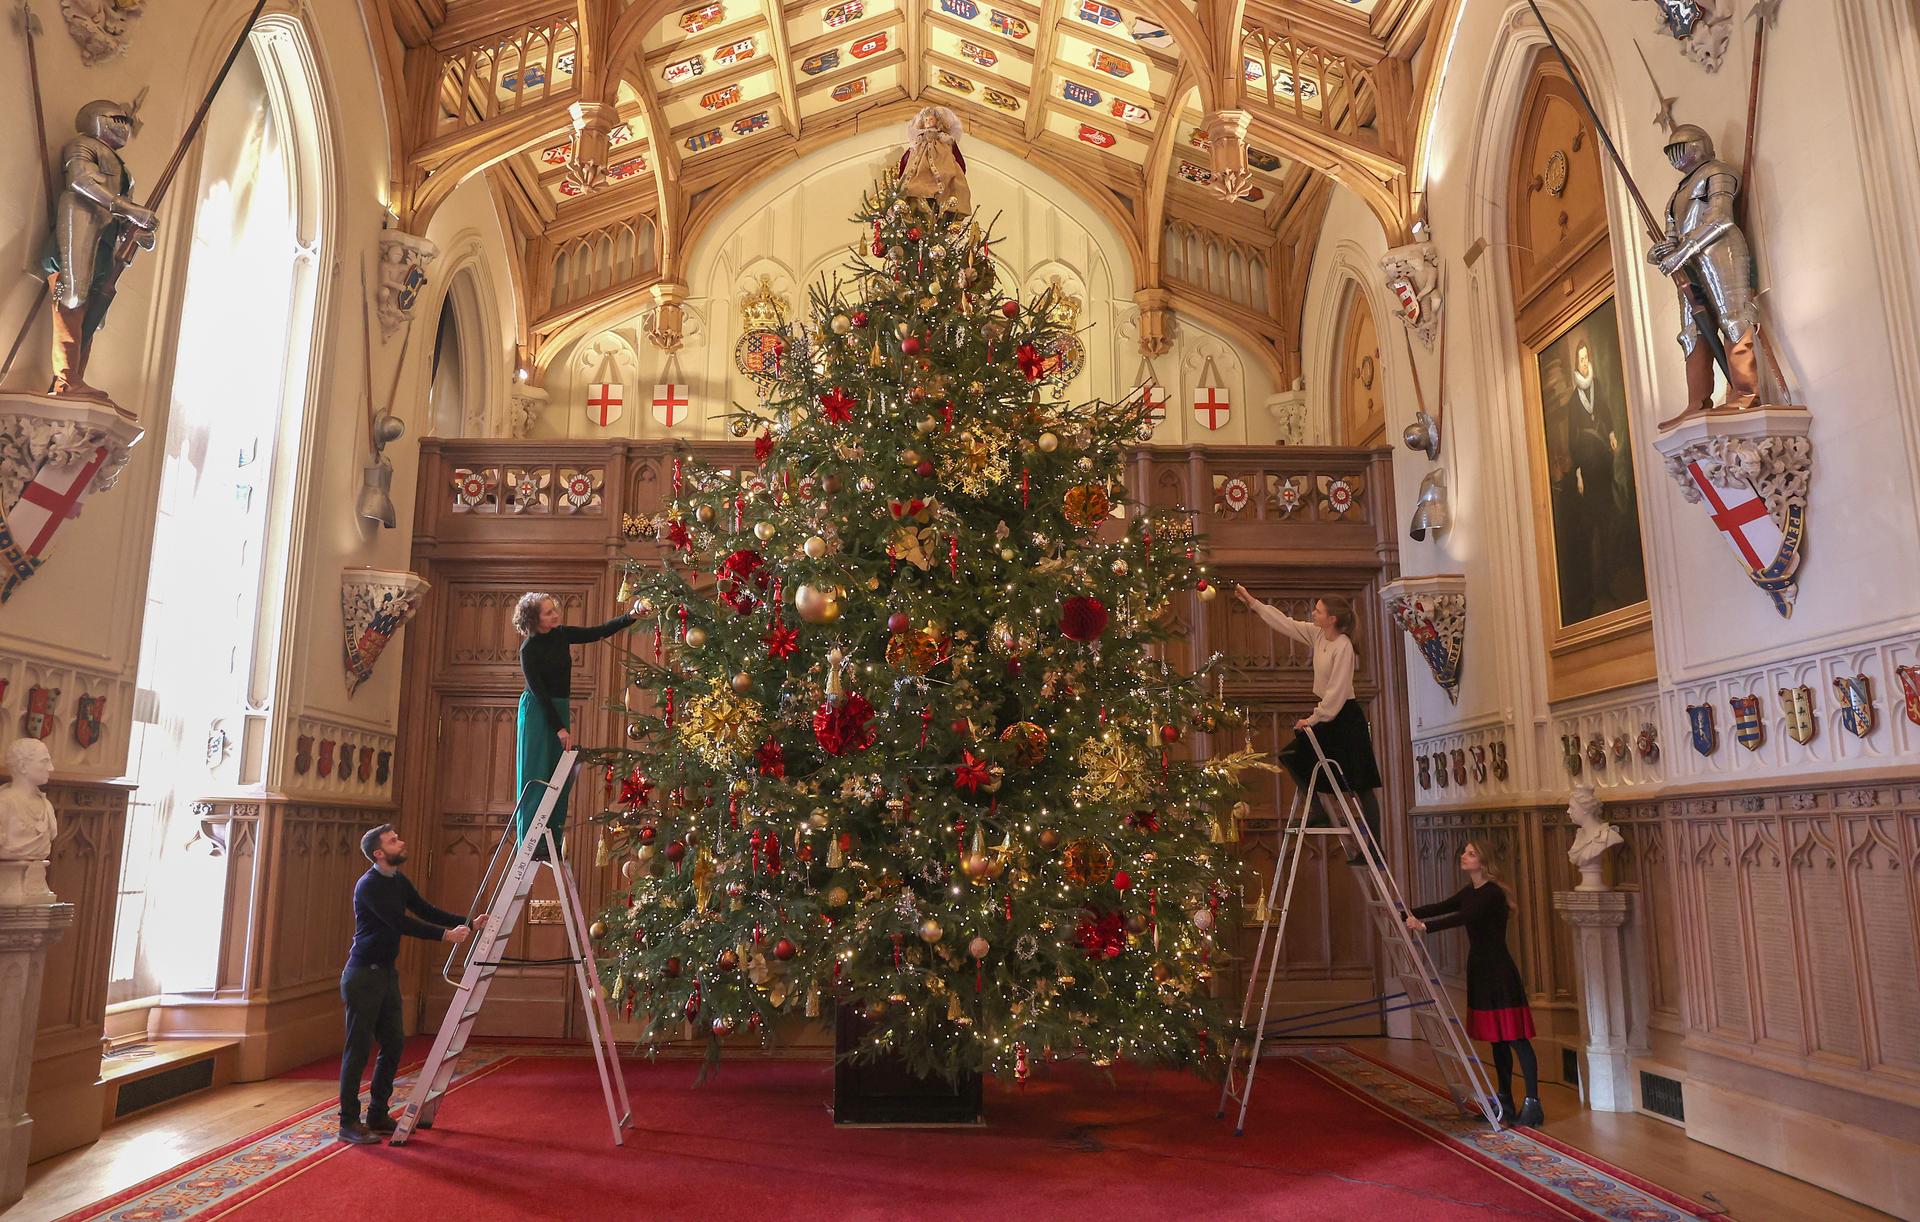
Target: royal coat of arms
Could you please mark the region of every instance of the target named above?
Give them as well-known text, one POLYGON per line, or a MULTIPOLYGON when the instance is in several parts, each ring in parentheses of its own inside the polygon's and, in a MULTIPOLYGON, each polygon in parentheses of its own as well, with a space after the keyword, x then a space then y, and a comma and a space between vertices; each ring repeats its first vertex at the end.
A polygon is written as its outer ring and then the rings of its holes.
POLYGON ((1734 730, 1737 742, 1750 751, 1757 751, 1764 742, 1765 732, 1761 709, 1761 699, 1756 694, 1742 697, 1730 697, 1729 702, 1734 720, 1734 730))
POLYGON ((341 601, 345 634, 346 681, 349 697, 372 675, 376 662, 394 635, 413 616, 430 585, 414 573, 350 567, 342 573, 341 601))
POLYGON ((741 299, 741 323, 742 335, 735 348, 736 366, 743 375, 763 386, 770 386, 779 378, 786 345, 781 332, 787 321, 788 307, 786 299, 775 290, 768 276, 761 275, 757 285, 741 299))
POLYGON ((1875 710, 1870 677, 1864 674, 1835 677, 1833 684, 1840 706, 1840 718, 1843 728, 1860 738, 1866 738, 1872 733, 1875 722, 1875 710))
POLYGON ((1423 589, 1407 582, 1395 582, 1382 589, 1383 604, 1389 616, 1412 640, 1427 664, 1434 680, 1448 695, 1450 702, 1457 703, 1466 623, 1466 597, 1464 591, 1423 589))
POLYGON ((1718 739, 1713 706, 1708 704, 1686 706, 1690 730, 1690 740, 1696 751, 1703 756, 1710 756, 1717 751, 1718 739))
POLYGON ((1783 688, 1778 690, 1788 736, 1803 745, 1811 741, 1817 733, 1817 722, 1815 717, 1813 692, 1809 685, 1803 684, 1791 689, 1783 688))

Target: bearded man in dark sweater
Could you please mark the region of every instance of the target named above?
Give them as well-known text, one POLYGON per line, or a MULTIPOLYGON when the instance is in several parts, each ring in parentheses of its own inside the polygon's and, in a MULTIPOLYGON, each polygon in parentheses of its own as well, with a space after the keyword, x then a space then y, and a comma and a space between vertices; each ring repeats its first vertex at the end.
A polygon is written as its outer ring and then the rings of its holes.
POLYGON ((401 992, 395 966, 403 935, 458 945, 486 923, 486 915, 475 918, 470 929, 464 918, 429 905, 399 869, 407 860, 407 845, 390 825, 383 824, 364 833, 361 850, 373 865, 357 882, 354 893, 355 932, 349 958, 340 983, 346 1014, 346 1040, 341 1066, 339 1140, 356 1144, 379 1144, 380 1136, 396 1129, 387 1109, 404 1044, 401 992), (378 1045, 367 1119, 361 1122, 358 1085, 373 1043, 378 1045))

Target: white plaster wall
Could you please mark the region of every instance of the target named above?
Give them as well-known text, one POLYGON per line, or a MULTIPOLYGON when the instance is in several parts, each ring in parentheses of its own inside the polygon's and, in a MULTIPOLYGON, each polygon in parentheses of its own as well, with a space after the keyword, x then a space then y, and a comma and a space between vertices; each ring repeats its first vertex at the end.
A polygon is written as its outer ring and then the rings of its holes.
MULTIPOLYGON (((1650 444, 1657 421, 1675 413, 1684 391, 1674 293, 1643 261, 1650 242, 1618 177, 1610 181, 1616 276, 1656 642, 1658 684, 1547 706, 1520 364, 1508 278, 1506 182, 1527 66, 1542 38, 1522 2, 1466 5, 1435 119, 1426 208, 1443 262, 1448 378, 1444 452, 1455 525, 1436 542, 1401 544, 1405 573, 1465 572, 1470 614, 1460 705, 1449 706, 1414 653, 1407 655, 1416 750, 1505 735, 1515 756, 1514 793, 1564 793, 1559 734, 1629 733, 1651 720, 1660 728, 1662 759, 1604 771, 1603 788, 1886 764, 1920 756, 1920 729, 1903 716, 1893 668, 1920 653, 1920 350, 1910 235, 1914 145, 1913 18, 1894 0, 1785 4, 1768 52, 1750 232, 1761 263, 1767 313, 1799 400, 1812 407, 1815 466, 1797 609, 1784 620, 1750 583, 1699 507, 1687 504, 1650 444), (1880 708, 1876 732, 1863 742, 1840 730, 1830 679, 1862 670, 1872 677, 1880 708), (1821 712, 1819 735, 1805 748, 1784 737, 1776 688, 1810 682, 1821 712), (1771 718, 1767 748, 1753 754, 1733 744, 1727 696, 1757 689, 1771 718), (1722 745, 1708 758, 1687 745, 1686 703, 1714 702, 1722 745), (1491 246, 1470 270, 1463 257, 1478 238, 1491 246)), ((1709 75, 1653 30, 1653 6, 1601 0, 1547 0, 1541 5, 1583 75, 1649 204, 1661 211, 1676 177, 1664 159, 1653 88, 1632 47, 1638 41, 1683 121, 1705 126, 1724 155, 1738 160, 1744 143, 1751 27, 1737 33, 1724 68, 1709 75)), ((1370 271, 1387 241, 1365 208, 1339 192, 1321 238, 1308 293, 1305 358, 1316 425, 1324 431, 1335 330, 1325 323, 1355 265, 1370 271)), ((1415 412, 1404 347, 1385 331, 1389 434, 1396 437, 1415 412)), ((1396 486, 1406 507, 1430 464, 1423 454, 1396 451, 1396 486)), ((1432 400, 1439 358, 1415 346, 1432 400)), ((1420 795, 1429 803, 1466 797, 1458 788, 1420 795)))
MULTIPOLYGON (((736 201, 703 237, 687 259, 689 338, 674 362, 675 380, 692 386, 693 419, 672 431, 685 436, 721 436, 723 416, 736 405, 752 405, 756 389, 736 369, 732 350, 740 335, 739 302, 764 272, 800 314, 807 312, 807 288, 840 267, 862 233, 849 219, 863 192, 896 163, 900 131, 890 126, 854 134, 783 169, 736 201)), ((1142 369, 1133 328, 1135 287, 1124 241, 1105 221, 1079 205, 1070 191, 1026 162, 982 141, 964 143, 973 195, 983 223, 991 221, 1003 275, 1029 299, 1055 275, 1086 303, 1080 317, 1087 367, 1066 390, 1068 399, 1122 396, 1136 385, 1142 369)), ((1169 414, 1154 439, 1161 444, 1270 442, 1277 430, 1265 405, 1276 389, 1263 363, 1219 333, 1181 317, 1174 351, 1153 360, 1154 373, 1172 392, 1169 414), (1227 426, 1212 433, 1198 426, 1188 406, 1210 355, 1235 407, 1227 426)), ((670 361, 643 338, 640 304, 632 316, 607 328, 636 354, 623 418, 605 431, 587 419, 584 405, 597 362, 577 359, 601 338, 591 335, 555 359, 546 380, 551 400, 533 435, 657 437, 669 432, 653 420, 648 404, 653 384, 665 380, 670 361)))
MULTIPOLYGON (((351 726, 390 730, 395 716, 404 632, 351 703, 345 693, 338 591, 341 569, 348 565, 407 566, 417 439, 411 435, 391 448, 400 530, 365 532, 350 515, 365 446, 361 266, 372 264, 389 192, 388 134, 379 79, 358 5, 325 0, 273 0, 267 12, 293 15, 305 28, 320 79, 332 168, 318 188, 331 215, 331 236, 317 251, 322 273, 307 411, 302 490, 295 512, 291 586, 281 656, 281 727, 311 711, 351 726)), ((63 530, 49 563, 0 610, 0 668, 13 683, 3 707, 15 716, 27 682, 59 682, 62 725, 50 742, 63 775, 110 778, 123 772, 155 502, 164 447, 198 154, 185 160, 163 220, 158 250, 138 259, 122 281, 110 322, 99 338, 88 377, 140 415, 146 434, 116 490, 90 499, 82 516, 63 530), (69 675, 111 690, 103 742, 82 753, 68 728, 79 689, 69 675)), ((171 0, 134 23, 127 55, 84 68, 54 5, 42 5, 41 71, 51 144, 58 149, 79 106, 96 97, 128 99, 145 85, 144 130, 127 152, 139 196, 156 179, 251 5, 247 0, 171 0)), ((13 271, 35 261, 45 233, 45 197, 29 187, 42 173, 30 122, 0 123, 0 164, 11 187, 0 199, 0 319, 10 334, 34 297, 34 280, 13 271)), ((465 255, 482 268, 502 303, 507 302, 503 238, 483 186, 464 186, 437 215, 431 235, 455 256, 438 263, 396 410, 409 421, 424 420, 425 371, 443 267, 465 255)), ((41 321, 8 385, 36 389, 46 385, 47 327, 41 321)), ((383 398, 399 347, 375 337, 375 383, 383 398)), ((503 304, 494 343, 510 354, 511 307, 503 304)), ((9 82, 20 95, 7 113, 29 114, 24 72, 9 82)), ((276 759, 270 789, 296 778, 276 759)))

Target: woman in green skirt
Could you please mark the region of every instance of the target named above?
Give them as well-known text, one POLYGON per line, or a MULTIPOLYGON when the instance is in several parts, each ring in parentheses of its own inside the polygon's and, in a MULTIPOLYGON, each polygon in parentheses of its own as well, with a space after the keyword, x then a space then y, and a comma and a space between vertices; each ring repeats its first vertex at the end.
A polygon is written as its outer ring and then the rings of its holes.
MULTIPOLYGON (((519 598, 511 621, 523 639, 519 659, 526 685, 519 702, 516 762, 518 802, 514 816, 515 844, 524 839, 545 792, 544 786, 529 783, 549 781, 562 752, 575 745, 569 726, 572 663, 570 646, 604 639, 633 624, 638 616, 629 613, 592 628, 562 625, 560 607, 551 595, 532 591, 519 598)), ((548 822, 557 844, 566 819, 566 792, 564 788, 548 822)), ((544 842, 536 851, 535 860, 545 860, 544 842)))

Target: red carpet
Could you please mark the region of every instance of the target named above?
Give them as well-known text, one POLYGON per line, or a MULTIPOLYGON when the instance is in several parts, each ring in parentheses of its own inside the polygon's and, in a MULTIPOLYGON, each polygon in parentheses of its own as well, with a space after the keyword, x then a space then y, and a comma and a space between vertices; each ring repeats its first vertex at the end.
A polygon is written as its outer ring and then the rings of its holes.
POLYGON ((695 1065, 627 1065, 636 1122, 624 1148, 612 1147, 592 1062, 584 1057, 515 1057, 457 1089, 443 1104, 438 1125, 403 1148, 337 1146, 201 1215, 250 1222, 368 1216, 371 1202, 391 1202, 396 1217, 474 1220, 498 1219, 955 1218, 1204 1218, 1457 1220, 1593 1217, 1290 1058, 1264 1064, 1248 1138, 1233 1139, 1229 1122, 1212 1119, 1218 1090, 1185 1076, 1126 1071, 1116 1088, 1092 1068, 1058 1065, 1053 1078, 989 1092, 987 1129, 835 1131, 829 1119, 830 1066, 808 1062, 729 1062, 703 1086, 694 1087, 695 1065))
MULTIPOLYGON (((338 1080, 341 1068, 341 1056, 334 1054, 287 1071, 277 1076, 284 1079, 305 1080, 338 1080)), ((424 1061, 431 1049, 433 1034, 420 1034, 408 1037, 401 1060, 402 1071, 411 1070, 424 1061)), ((370 1057, 368 1067, 363 1076, 363 1086, 370 1077, 372 1072, 372 1059, 370 1057)))

